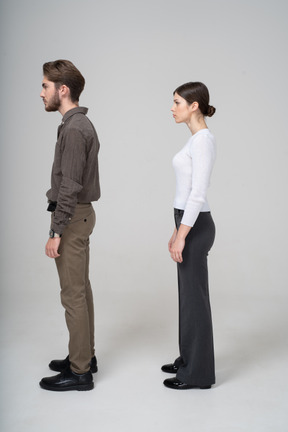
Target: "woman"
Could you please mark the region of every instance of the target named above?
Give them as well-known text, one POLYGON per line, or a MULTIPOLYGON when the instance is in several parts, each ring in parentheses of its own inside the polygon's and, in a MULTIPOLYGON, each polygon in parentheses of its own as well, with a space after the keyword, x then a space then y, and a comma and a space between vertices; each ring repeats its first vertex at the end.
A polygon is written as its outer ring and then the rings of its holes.
POLYGON ((212 323, 208 287, 207 257, 215 239, 215 227, 206 197, 216 153, 215 139, 208 129, 205 120, 206 115, 210 117, 216 112, 215 108, 209 105, 209 93, 207 87, 199 82, 192 82, 179 86, 174 92, 174 103, 171 110, 176 123, 186 123, 191 132, 192 136, 182 150, 174 156, 173 163, 176 176, 176 194, 174 202, 174 214, 176 226, 168 245, 171 258, 177 263, 178 275, 179 303, 179 341, 180 357, 176 359, 174 363, 162 366, 163 371, 169 373, 176 373, 175 377, 165 380, 164 385, 172 389, 209 388, 215 383, 214 356, 212 323))

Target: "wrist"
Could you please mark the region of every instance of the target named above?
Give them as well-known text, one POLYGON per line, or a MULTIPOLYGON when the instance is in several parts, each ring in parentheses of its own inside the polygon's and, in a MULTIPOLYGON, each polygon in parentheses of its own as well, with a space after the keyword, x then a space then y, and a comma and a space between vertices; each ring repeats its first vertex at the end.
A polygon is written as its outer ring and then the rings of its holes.
POLYGON ((54 231, 55 230, 50 229, 49 233, 49 237, 52 238, 61 238, 62 234, 59 234, 54 231))
POLYGON ((177 238, 181 240, 185 240, 187 236, 191 229, 191 227, 181 224, 180 225, 180 226, 178 230, 177 237, 177 238))

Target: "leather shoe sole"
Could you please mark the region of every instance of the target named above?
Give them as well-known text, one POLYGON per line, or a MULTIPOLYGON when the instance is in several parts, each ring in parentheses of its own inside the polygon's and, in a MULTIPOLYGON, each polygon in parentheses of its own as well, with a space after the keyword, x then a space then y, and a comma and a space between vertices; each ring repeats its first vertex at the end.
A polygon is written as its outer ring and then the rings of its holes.
POLYGON ((177 373, 178 369, 178 367, 173 364, 166 364, 161 367, 161 370, 166 373, 173 373, 173 374, 177 373))
POLYGON ((90 371, 86 373, 80 375, 73 372, 69 369, 66 370, 55 376, 43 378, 40 382, 40 387, 47 390, 56 391, 68 391, 72 390, 83 391, 92 390, 94 387, 93 379, 92 375, 90 371))
POLYGON ((184 390, 197 388, 202 389, 210 389, 212 385, 206 386, 192 385, 184 383, 179 380, 175 377, 176 378, 172 378, 164 380, 163 384, 167 387, 173 389, 184 390))
MULTIPOLYGON (((68 355, 64 360, 52 360, 49 364, 49 368, 54 371, 58 372, 62 372, 68 368, 70 368, 70 364, 69 357, 68 355)), ((96 356, 92 357, 90 364, 90 372, 92 373, 96 373, 98 370, 96 356)))

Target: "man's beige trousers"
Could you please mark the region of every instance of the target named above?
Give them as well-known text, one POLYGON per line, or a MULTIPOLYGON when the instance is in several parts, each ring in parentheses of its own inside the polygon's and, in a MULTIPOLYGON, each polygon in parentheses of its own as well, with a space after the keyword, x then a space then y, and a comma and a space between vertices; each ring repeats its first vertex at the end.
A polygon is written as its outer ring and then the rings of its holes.
POLYGON ((91 358, 94 356, 94 314, 93 297, 89 277, 89 238, 95 225, 95 213, 91 203, 87 204, 77 204, 74 216, 66 227, 62 236, 59 251, 60 257, 55 259, 60 281, 61 291, 61 300, 62 304, 65 309, 65 316, 69 334, 69 357, 72 371, 80 374, 89 371, 91 358))

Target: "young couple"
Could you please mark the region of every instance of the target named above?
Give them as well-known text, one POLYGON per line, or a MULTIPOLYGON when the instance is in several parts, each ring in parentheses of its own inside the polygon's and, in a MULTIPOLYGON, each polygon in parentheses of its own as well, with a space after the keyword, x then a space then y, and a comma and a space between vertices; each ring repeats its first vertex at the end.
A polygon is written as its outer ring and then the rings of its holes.
MULTIPOLYGON (((93 298, 89 277, 89 237, 95 225, 95 213, 91 203, 100 199, 100 192, 98 162, 99 142, 94 126, 86 116, 88 109, 79 106, 79 98, 86 82, 79 70, 69 60, 58 60, 43 64, 42 97, 46 111, 59 111, 62 117, 58 132, 51 178, 51 187, 47 193, 48 209, 51 213, 51 225, 45 251, 48 257, 55 259, 61 287, 61 301, 65 311, 66 322, 69 333, 69 355, 63 360, 52 360, 48 366, 59 374, 41 379, 40 385, 43 389, 57 391, 80 390, 91 390, 94 386, 92 374, 98 371, 94 345, 94 317, 93 298)), ((214 137, 208 129, 205 118, 215 114, 215 108, 209 105, 209 93, 207 87, 199 82, 189 82, 177 88, 173 94, 173 105, 171 110, 176 123, 186 123, 192 134, 186 145, 175 156, 173 161, 176 177, 176 191, 174 205, 175 228, 168 245, 171 258, 177 263, 179 300, 179 344, 180 356, 172 363, 162 366, 162 371, 176 375, 164 381, 165 386, 174 389, 210 388, 215 382, 213 336, 208 284, 207 256, 214 242, 215 228, 207 200, 207 191, 216 153, 214 137)))

